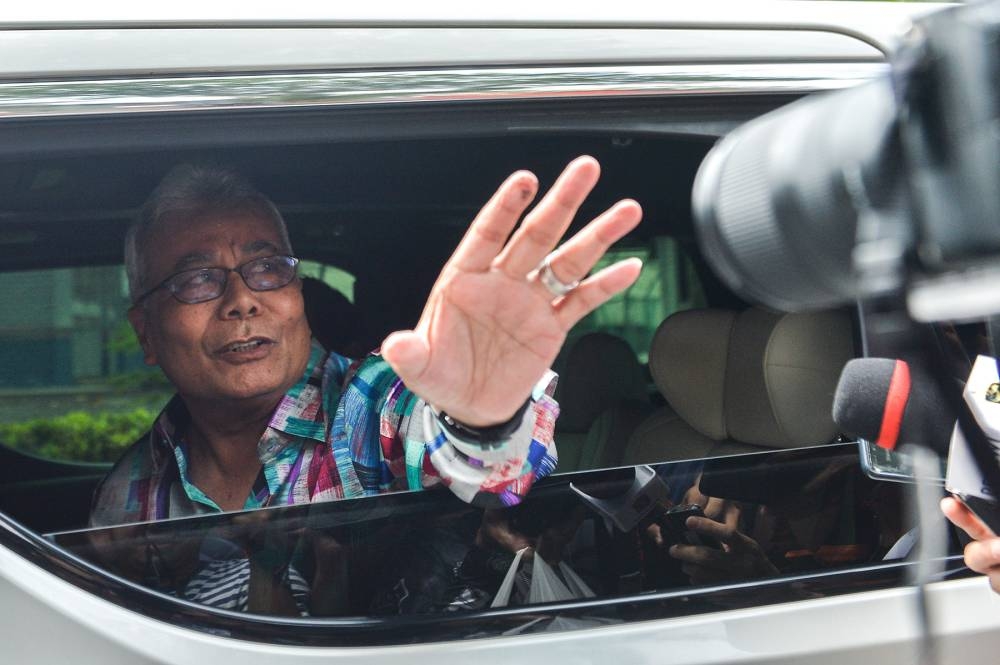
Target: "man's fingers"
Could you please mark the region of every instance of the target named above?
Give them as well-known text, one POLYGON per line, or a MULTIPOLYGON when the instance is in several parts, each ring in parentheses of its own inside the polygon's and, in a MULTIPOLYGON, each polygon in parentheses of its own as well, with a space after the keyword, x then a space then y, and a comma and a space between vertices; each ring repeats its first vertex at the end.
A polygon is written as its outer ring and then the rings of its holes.
MULTIPOLYGON (((690 545, 676 544, 669 549, 670 556, 685 562, 713 568, 728 568, 732 566, 731 556, 729 552, 717 548, 698 545, 690 545)), ((685 526, 688 530, 715 541, 731 546, 736 541, 743 537, 738 532, 724 524, 705 517, 691 516, 685 522, 685 526)))
POLYGON ((708 537, 722 543, 730 544, 734 541, 736 532, 735 528, 721 522, 706 517, 692 516, 685 521, 685 526, 689 530, 708 537))
POLYGON ((607 267, 583 281, 579 286, 554 305, 558 317, 564 329, 568 330, 582 318, 615 295, 632 285, 640 274, 642 263, 639 258, 630 258, 607 267))
POLYGON ((703 507, 703 512, 705 516, 717 522, 721 522, 728 527, 736 529, 738 525, 742 510, 741 506, 737 503, 729 500, 716 497, 709 497, 703 507))
POLYGON ((965 564, 972 570, 989 576, 991 586, 996 592, 1000 587, 1000 541, 986 525, 963 504, 955 498, 947 497, 941 501, 941 508, 947 518, 964 531, 974 540, 965 547, 964 554, 965 564))
POLYGON ((700 492, 701 473, 699 473, 693 485, 686 490, 682 503, 687 504, 696 504, 704 508, 707 504, 710 498, 700 492))
POLYGON ((510 525, 507 514, 502 510, 493 509, 485 511, 480 531, 490 540, 505 550, 514 553, 533 544, 524 535, 514 531, 510 525))
POLYGON ((669 548, 668 553, 672 557, 686 563, 715 568, 723 567, 727 564, 725 553, 721 550, 698 545, 675 544, 669 548))
POLYGON ((964 559, 967 566, 976 572, 993 574, 1000 571, 992 569, 1000 567, 1000 538, 993 537, 986 540, 970 542, 966 547, 964 553, 964 559))
POLYGON ((534 174, 527 171, 518 171, 507 178, 477 215, 450 259, 451 264, 463 271, 484 271, 488 269, 503 247, 520 217, 537 193, 538 181, 534 174))
POLYGON ((617 241, 636 227, 642 216, 642 210, 637 202, 628 199, 620 201, 591 222, 583 229, 550 254, 550 267, 556 278, 565 283, 582 280, 613 243, 617 241))
POLYGON ((725 503, 722 522, 728 527, 734 530, 736 530, 739 525, 740 519, 742 512, 742 506, 736 502, 725 501, 725 503))
POLYGON ((601 168, 593 157, 584 156, 576 159, 568 165, 552 187, 525 220, 496 260, 496 265, 511 277, 520 278, 538 266, 546 255, 554 248, 565 232, 577 211, 598 180, 601 168))
POLYGON ((964 531, 972 538, 976 540, 983 540, 994 536, 991 530, 974 514, 963 503, 952 497, 945 497, 940 504, 941 510, 950 521, 964 531))
POLYGON ((430 360, 430 351, 423 337, 412 331, 397 331, 388 336, 381 346, 381 354, 408 388, 415 389, 418 385, 419 380, 430 360))

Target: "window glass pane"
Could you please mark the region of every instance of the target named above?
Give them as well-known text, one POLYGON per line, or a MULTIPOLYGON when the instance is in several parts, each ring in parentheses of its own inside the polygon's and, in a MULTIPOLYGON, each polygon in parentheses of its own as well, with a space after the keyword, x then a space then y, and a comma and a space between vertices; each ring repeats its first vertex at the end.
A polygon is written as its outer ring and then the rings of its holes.
MULTIPOLYGON (((269 615, 307 617, 337 616, 368 617, 440 613, 474 615, 496 605, 517 607, 590 597, 630 599, 627 603, 591 605, 572 621, 554 621, 553 613, 510 615, 503 630, 562 630, 820 597, 860 587, 872 589, 898 585, 901 572, 892 567, 911 555, 912 527, 902 516, 900 484, 874 481, 860 472, 856 444, 835 446, 583 473, 543 482, 520 507, 485 512, 458 502, 446 491, 406 493, 59 534, 56 542, 126 578, 167 594, 215 607, 269 615), (683 517, 699 511, 719 522, 688 524, 683 517)), ((423 641, 441 639, 427 624, 412 639, 423 641)))
POLYGON ((159 370, 145 366, 137 340, 123 316, 128 307, 127 284, 122 266, 106 266, 4 273, 0 275, 0 366, 5 368, 0 377, 0 442, 22 451, 47 458, 89 462, 111 462, 146 429, 171 392, 159 370))

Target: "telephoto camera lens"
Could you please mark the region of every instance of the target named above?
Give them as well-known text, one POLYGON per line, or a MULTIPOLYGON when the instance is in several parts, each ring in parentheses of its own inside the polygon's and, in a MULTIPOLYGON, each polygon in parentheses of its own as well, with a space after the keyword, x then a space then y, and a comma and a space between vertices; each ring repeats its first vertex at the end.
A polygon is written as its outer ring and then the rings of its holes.
POLYGON ((721 140, 706 157, 693 184, 693 208, 699 241, 713 268, 733 290, 742 296, 780 310, 793 311, 828 307, 854 300, 859 288, 854 262, 859 213, 889 197, 894 178, 892 152, 896 112, 888 77, 846 90, 808 97, 746 123, 721 140))

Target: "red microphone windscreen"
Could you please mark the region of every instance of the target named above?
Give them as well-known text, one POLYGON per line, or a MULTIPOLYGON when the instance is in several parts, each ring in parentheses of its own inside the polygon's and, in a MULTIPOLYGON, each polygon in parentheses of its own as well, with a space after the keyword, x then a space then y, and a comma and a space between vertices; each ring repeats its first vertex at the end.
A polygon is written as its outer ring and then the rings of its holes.
POLYGON ((878 436, 875 440, 876 444, 889 450, 894 449, 899 439, 903 418, 910 394, 911 383, 909 367, 905 361, 896 360, 894 365, 887 392, 881 425, 878 436))

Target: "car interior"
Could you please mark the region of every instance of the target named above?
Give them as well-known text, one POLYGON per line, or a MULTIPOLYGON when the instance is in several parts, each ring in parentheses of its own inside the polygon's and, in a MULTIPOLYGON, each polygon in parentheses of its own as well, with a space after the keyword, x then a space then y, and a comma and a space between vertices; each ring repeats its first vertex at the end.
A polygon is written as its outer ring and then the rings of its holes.
MULTIPOLYGON (((576 154, 593 154, 602 163, 602 178, 570 233, 621 197, 633 197, 644 206, 644 224, 614 248, 619 259, 634 251, 647 258, 669 237, 673 254, 686 256, 684 279, 697 281, 699 305, 737 310, 747 307, 719 283, 697 252, 687 196, 698 164, 713 141, 709 136, 652 136, 598 132, 526 132, 516 135, 244 145, 218 144, 188 148, 122 149, 11 158, 0 163, 1 225, 0 268, 8 290, 24 288, 18 278, 46 270, 120 265, 123 232, 149 192, 172 165, 188 162, 214 164, 236 169, 276 202, 288 225, 293 247, 301 259, 335 267, 354 277, 350 300, 307 279, 306 296, 315 336, 340 353, 353 354, 376 348, 389 331, 413 325, 438 271, 477 210, 507 174, 522 167, 532 169, 545 187, 576 154)), ((557 396, 563 403, 558 435, 563 471, 619 465, 662 455, 666 460, 685 456, 685 451, 642 451, 641 443, 629 443, 633 430, 667 403, 639 357, 648 351, 621 338, 621 315, 617 324, 575 331, 554 367, 565 375, 557 396)), ((107 465, 40 459, 5 446, 0 451, 5 458, 0 486, 0 509, 34 529, 46 532, 85 526, 90 494, 107 465)), ((642 316, 648 337, 660 322, 655 312, 642 316)), ((15 322, 6 326, 9 337, 22 339, 32 332, 17 329, 15 322)), ((16 383, 4 392, 17 393, 16 383)))

